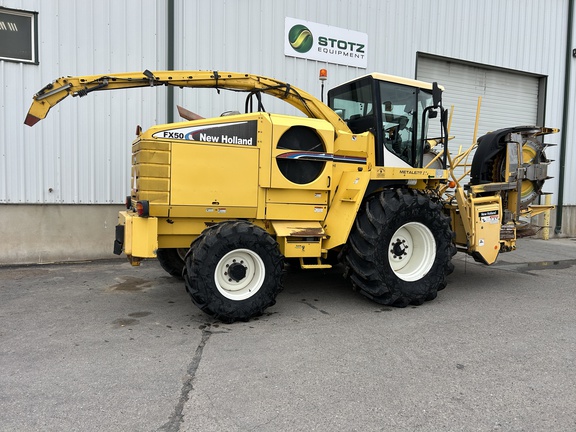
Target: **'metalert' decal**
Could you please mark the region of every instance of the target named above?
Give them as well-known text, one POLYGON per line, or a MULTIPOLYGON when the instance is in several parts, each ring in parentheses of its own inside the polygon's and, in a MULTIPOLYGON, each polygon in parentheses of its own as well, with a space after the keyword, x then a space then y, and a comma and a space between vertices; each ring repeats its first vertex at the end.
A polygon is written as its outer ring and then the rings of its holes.
POLYGON ((229 144, 249 146, 257 146, 257 120, 248 121, 224 123, 184 127, 160 131, 153 134, 153 138, 159 138, 177 140, 183 140, 224 144, 229 144))

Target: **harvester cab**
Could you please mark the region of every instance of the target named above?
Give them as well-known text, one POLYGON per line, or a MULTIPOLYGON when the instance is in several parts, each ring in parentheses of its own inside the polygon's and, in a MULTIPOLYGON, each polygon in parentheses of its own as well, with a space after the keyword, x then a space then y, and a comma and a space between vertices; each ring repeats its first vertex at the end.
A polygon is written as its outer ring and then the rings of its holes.
MULTIPOLYGON (((435 128, 442 135, 438 141, 443 143, 446 136, 446 124, 441 102, 441 90, 436 83, 432 84, 381 74, 372 74, 343 84, 329 91, 328 96, 328 104, 347 124, 353 133, 371 132, 375 138, 375 166, 411 166, 417 168, 423 168, 424 155, 431 147, 427 137, 429 120, 436 118, 444 121, 435 128)), ((441 168, 445 168, 445 160, 441 168)))

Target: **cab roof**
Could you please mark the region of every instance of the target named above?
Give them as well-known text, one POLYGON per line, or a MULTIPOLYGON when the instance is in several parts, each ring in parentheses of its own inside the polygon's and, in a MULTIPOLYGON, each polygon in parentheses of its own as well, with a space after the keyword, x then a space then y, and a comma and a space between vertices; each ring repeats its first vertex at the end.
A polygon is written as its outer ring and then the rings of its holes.
MULTIPOLYGON (((408 86, 413 87, 419 88, 427 90, 432 90, 432 83, 396 76, 374 72, 348 81, 341 84, 342 85, 362 79, 367 77, 371 77, 376 80, 395 83, 408 86)), ((444 87, 439 84, 439 88, 444 92, 444 87)))

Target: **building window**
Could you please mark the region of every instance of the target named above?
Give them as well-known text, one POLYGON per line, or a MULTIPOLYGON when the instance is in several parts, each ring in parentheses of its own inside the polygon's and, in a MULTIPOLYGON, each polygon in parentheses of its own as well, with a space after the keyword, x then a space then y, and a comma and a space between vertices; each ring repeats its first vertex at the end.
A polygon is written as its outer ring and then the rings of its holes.
POLYGON ((0 6, 0 60, 4 60, 25 63, 38 64, 38 50, 37 21, 38 13, 34 12, 4 8, 0 6))

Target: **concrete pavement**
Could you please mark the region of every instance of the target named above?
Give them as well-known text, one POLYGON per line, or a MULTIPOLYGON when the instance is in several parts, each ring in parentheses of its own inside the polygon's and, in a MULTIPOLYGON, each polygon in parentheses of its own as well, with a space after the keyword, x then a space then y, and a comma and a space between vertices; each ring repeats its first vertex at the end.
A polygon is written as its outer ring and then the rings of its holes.
POLYGON ((246 323, 226 325, 214 321, 192 306, 181 282, 166 275, 155 261, 146 261, 140 269, 118 260, 74 264, 0 268, 0 431, 250 431, 373 431, 496 430, 557 431, 576 430, 576 317, 576 242, 572 239, 521 239, 516 252, 502 254, 497 263, 488 268, 459 253, 454 258, 455 270, 438 298, 421 306, 396 309, 375 304, 353 291, 337 270, 289 272, 285 289, 264 316, 246 323))

